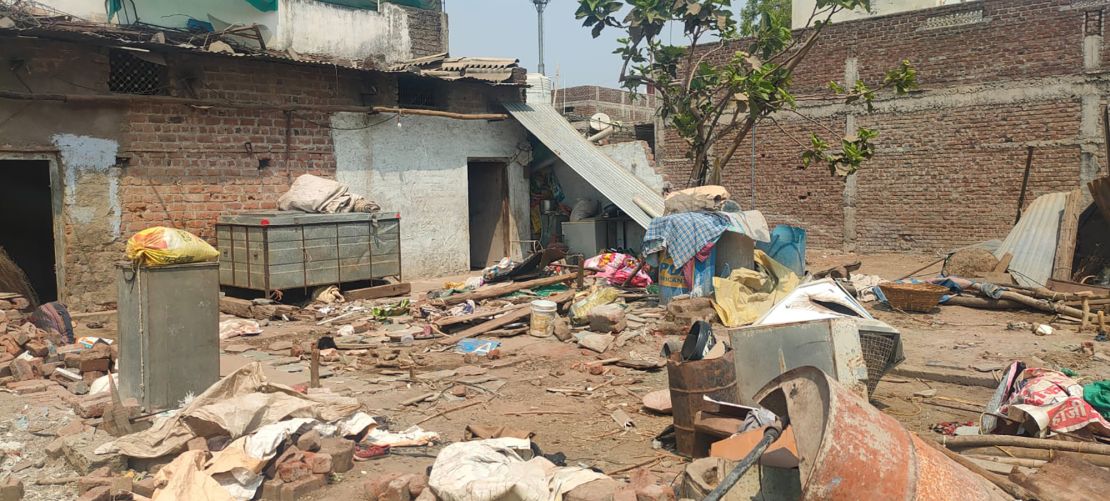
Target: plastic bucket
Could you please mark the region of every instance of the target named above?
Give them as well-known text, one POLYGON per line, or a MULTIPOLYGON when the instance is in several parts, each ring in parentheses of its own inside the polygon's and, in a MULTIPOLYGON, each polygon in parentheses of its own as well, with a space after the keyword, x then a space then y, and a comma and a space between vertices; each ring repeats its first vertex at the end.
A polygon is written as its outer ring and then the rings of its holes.
POLYGON ((535 337, 548 337, 553 335, 557 313, 558 306, 555 302, 547 300, 536 300, 531 303, 531 316, 529 334, 535 337))

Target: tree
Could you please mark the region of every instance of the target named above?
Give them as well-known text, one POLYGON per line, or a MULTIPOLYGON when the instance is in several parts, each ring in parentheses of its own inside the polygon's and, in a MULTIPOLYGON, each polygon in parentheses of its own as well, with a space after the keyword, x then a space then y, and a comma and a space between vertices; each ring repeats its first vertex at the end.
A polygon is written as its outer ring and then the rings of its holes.
POLYGON ((785 24, 789 25, 792 21, 792 0, 748 0, 744 7, 739 11, 740 19, 740 33, 744 36, 751 36, 759 22, 762 12, 766 11, 771 12, 781 17, 785 24))
MULTIPOLYGON (((660 115, 688 142, 694 166, 691 184, 719 183, 722 171, 754 126, 766 119, 784 131, 775 118, 779 114, 800 114, 790 90, 792 76, 836 13, 849 9, 870 9, 871 0, 818 0, 803 29, 792 32, 788 9, 782 9, 777 1, 755 1, 751 34, 743 38, 741 25, 734 17, 730 0, 580 0, 576 15, 596 38, 607 28, 625 31, 615 52, 623 58, 620 76, 622 86, 634 92, 644 85, 653 86, 660 103, 660 115), (666 44, 660 35, 669 22, 680 24, 689 46, 666 44), (616 16, 625 9, 628 13, 619 21, 616 16)), ((856 134, 834 139, 827 137, 831 130, 810 134, 809 143, 794 139, 803 149, 802 164, 825 163, 833 174, 845 177, 857 171, 862 162, 874 156, 873 140, 879 132, 861 127, 856 134)), ((888 89, 900 94, 916 87, 916 72, 907 60, 888 72, 874 87, 861 80, 850 84, 830 82, 829 89, 846 103, 864 106, 869 110, 878 93, 888 89)))

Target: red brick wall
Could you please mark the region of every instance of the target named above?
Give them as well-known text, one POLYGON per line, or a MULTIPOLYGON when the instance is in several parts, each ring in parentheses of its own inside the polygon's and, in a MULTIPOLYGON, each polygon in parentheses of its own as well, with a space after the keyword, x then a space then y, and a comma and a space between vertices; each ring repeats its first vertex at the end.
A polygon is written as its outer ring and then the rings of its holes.
MULTIPOLYGON (((288 124, 288 146, 286 114, 279 110, 243 109, 195 109, 184 106, 142 104, 129 107, 121 153, 132 157, 121 178, 124 235, 154 225, 170 225, 189 230, 214 241, 214 223, 222 212, 275 209, 278 196, 287 190, 291 180, 304 173, 334 177, 335 166, 328 112, 294 111, 288 124), (259 168, 260 159, 269 159, 269 167, 259 168), (248 153, 248 141, 254 153, 248 153)), ((197 98, 231 100, 258 103, 317 105, 358 105, 359 74, 346 72, 332 73, 315 68, 209 58, 186 58, 173 67, 199 74, 203 83, 197 91, 197 98)))
MULTIPOLYGON (((188 230, 215 244, 214 226, 220 214, 275 208, 277 199, 297 176, 306 173, 334 177, 336 169, 329 112, 295 110, 288 118, 281 108, 291 105, 396 106, 397 78, 393 75, 227 57, 167 54, 171 96, 250 103, 261 107, 246 109, 146 103, 81 105, 0 100, 0 157, 30 151, 54 152, 63 173, 69 168, 57 154, 51 139, 58 132, 116 141, 121 163, 107 172, 74 178, 80 186, 75 204, 96 209, 91 225, 79 225, 68 212, 63 219, 65 283, 62 300, 76 310, 112 308, 114 300, 114 263, 124 258, 124 241, 136 231, 160 224, 188 230), (113 204, 119 202, 119 239, 114 236, 108 222, 114 216, 113 204), (268 166, 259 168, 262 159, 270 160, 268 166)), ((38 93, 107 94, 108 60, 106 48, 62 42, 0 37, 0 57, 27 62, 22 84, 9 73, 0 72, 0 90, 25 92, 24 83, 38 93)), ((501 100, 519 98, 519 89, 470 83, 442 84, 450 111, 487 113, 501 100)))
MULTIPOLYGON (((797 96, 826 95, 829 80, 845 81, 846 61, 853 57, 860 77, 872 84, 902 59, 910 59, 917 69, 921 91, 904 98, 881 97, 889 105, 873 115, 858 107, 799 105, 803 113, 811 112, 837 133, 832 134, 789 114, 778 119, 785 131, 766 120, 757 131, 756 207, 764 212, 771 224, 798 224, 809 229, 811 246, 819 248, 850 247, 851 235, 845 236, 845 181, 831 176, 822 165, 801 171, 800 147, 794 138, 806 143, 810 130, 834 139, 845 131, 849 114, 859 126, 878 128, 877 153, 857 177, 855 241, 860 251, 933 251, 1005 236, 1013 222, 1028 144, 1036 148, 1027 204, 1041 194, 1078 188, 1084 146, 1089 157, 1104 163, 1101 140, 1081 131, 1081 106, 1085 74, 1083 57, 1086 11, 1068 0, 986 0, 831 25, 796 73, 793 90, 797 96), (981 22, 934 28, 941 20, 962 16, 973 18, 981 11, 981 22), (1034 95, 1052 85, 1063 86, 1059 92, 1034 95), (975 99, 966 95, 977 90, 975 99)), ((658 151, 667 178, 677 188, 685 187, 691 170, 684 143, 671 129, 658 151)), ((745 207, 750 206, 752 186, 750 178, 751 144, 748 140, 726 168, 724 184, 745 207)), ((1109 49, 1102 47, 1102 60, 1108 62, 1109 49)), ((715 57, 729 57, 727 49, 715 57)))

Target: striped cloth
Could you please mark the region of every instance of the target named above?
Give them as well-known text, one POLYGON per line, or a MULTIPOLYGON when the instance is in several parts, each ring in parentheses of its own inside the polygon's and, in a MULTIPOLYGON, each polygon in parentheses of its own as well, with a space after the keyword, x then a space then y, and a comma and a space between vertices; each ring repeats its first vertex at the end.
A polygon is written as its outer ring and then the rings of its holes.
POLYGON ((643 251, 645 255, 654 254, 665 249, 676 267, 683 266, 708 244, 716 242, 724 232, 732 226, 732 221, 725 213, 711 212, 688 212, 654 218, 649 227, 643 241, 643 251))

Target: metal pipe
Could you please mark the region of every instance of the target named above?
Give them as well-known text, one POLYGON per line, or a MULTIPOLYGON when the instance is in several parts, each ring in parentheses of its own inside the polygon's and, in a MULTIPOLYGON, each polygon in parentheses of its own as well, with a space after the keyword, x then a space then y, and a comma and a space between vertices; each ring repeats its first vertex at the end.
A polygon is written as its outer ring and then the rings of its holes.
POLYGON ((771 444, 779 438, 781 431, 775 427, 767 427, 762 438, 755 447, 736 467, 732 469, 716 488, 705 497, 703 501, 719 501, 739 480, 762 455, 771 444))
POLYGON ((595 143, 611 135, 615 129, 614 125, 609 125, 606 129, 593 135, 588 137, 589 142, 595 143))
POLYGON ((533 3, 537 11, 538 37, 538 56, 539 56, 537 69, 540 74, 545 74, 544 59, 544 21, 543 14, 546 7, 550 0, 532 0, 533 3))

